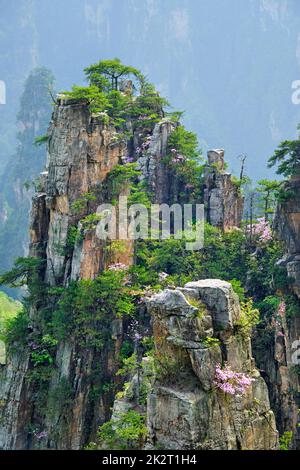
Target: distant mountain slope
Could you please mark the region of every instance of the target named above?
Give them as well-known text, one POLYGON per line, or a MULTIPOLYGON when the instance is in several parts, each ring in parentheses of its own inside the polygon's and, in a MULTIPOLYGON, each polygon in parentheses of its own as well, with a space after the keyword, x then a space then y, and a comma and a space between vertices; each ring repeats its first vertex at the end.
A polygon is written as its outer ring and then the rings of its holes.
POLYGON ((245 151, 249 156, 248 169, 252 176, 262 177, 265 173, 264 166, 267 158, 283 137, 294 136, 296 125, 300 119, 300 107, 291 103, 291 83, 300 78, 300 42, 298 33, 300 24, 300 8, 298 0, 143 0, 42 0, 23 0, 8 2, 0 0, 1 12, 0 78, 7 82, 7 104, 0 106, 0 163, 8 160, 14 144, 14 122, 22 81, 31 68, 37 65, 48 65, 57 77, 59 87, 65 88, 82 79, 81 69, 86 65, 101 58, 119 56, 124 62, 138 65, 148 72, 149 77, 177 107, 187 111, 187 125, 197 132, 204 146, 226 148, 228 158, 234 168, 238 165, 237 155, 245 151))

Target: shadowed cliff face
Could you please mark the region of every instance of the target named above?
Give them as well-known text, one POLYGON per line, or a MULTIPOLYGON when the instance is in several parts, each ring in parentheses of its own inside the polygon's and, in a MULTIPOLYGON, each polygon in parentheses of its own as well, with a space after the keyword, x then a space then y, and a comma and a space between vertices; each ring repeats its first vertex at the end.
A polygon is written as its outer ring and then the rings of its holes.
MULTIPOLYGON (((297 371, 297 366, 293 360, 293 354, 297 352, 294 346, 300 335, 300 327, 299 306, 297 311, 289 315, 286 310, 281 316, 279 324, 275 323, 274 333, 264 355, 258 354, 257 359, 260 369, 264 370, 264 376, 269 388, 271 404, 272 408, 276 414, 278 428, 281 434, 288 428, 293 432, 294 444, 299 449, 299 429, 298 425, 299 395, 300 388, 299 375, 297 371)), ((300 198, 300 178, 296 175, 285 185, 286 200, 278 204, 274 222, 274 228, 278 239, 282 241, 286 250, 285 256, 277 264, 285 269, 288 277, 289 285, 288 289, 300 299, 300 208, 299 204, 300 198)), ((254 339, 254 352, 256 343, 254 339)))

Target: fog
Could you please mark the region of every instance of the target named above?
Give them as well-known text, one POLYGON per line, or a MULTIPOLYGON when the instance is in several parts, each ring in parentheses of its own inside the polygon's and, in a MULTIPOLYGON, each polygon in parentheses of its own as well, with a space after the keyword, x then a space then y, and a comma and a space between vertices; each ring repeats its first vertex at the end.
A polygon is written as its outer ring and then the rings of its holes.
POLYGON ((50 68, 55 76, 57 90, 70 88, 74 83, 80 84, 84 82, 83 68, 101 59, 118 57, 124 62, 141 69, 169 100, 175 109, 184 110, 186 126, 197 132, 204 152, 209 147, 224 147, 231 167, 237 172, 239 163, 237 156, 244 152, 248 155, 247 172, 255 179, 272 174, 266 167, 266 161, 281 140, 294 137, 300 117, 300 105, 292 103, 292 83, 300 78, 300 41, 298 37, 300 28, 300 6, 297 0, 48 0, 0 0, 0 77, 2 93, 0 100, 0 170, 13 156, 15 147, 16 115, 24 81, 32 68, 42 65, 50 68), (3 105, 4 83, 6 87, 6 99, 3 105))

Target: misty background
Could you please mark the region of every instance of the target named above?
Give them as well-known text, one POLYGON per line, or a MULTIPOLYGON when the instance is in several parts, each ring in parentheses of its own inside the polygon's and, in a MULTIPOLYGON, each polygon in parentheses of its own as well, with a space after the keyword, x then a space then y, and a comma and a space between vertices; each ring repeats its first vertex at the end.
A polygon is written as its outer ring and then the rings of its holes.
POLYGON ((16 143, 16 116, 25 78, 34 67, 45 66, 51 69, 56 79, 56 90, 68 89, 74 84, 84 84, 83 68, 101 59, 118 57, 124 62, 141 69, 175 108, 186 112, 184 119, 186 126, 197 133, 204 151, 209 147, 224 147, 230 167, 237 172, 239 164, 238 155, 245 152, 248 156, 247 173, 255 179, 272 174, 266 167, 266 161, 281 140, 295 137, 297 124, 300 120, 300 107, 292 104, 292 82, 300 78, 300 0, 9 0, 0 0, 0 80, 5 81, 7 93, 6 105, 0 105, 0 172, 13 157, 16 143))

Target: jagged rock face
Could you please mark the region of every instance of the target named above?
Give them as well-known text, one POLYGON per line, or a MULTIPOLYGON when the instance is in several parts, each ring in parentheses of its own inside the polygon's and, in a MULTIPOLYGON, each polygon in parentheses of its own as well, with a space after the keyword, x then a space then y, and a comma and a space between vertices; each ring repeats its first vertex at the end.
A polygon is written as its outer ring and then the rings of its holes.
POLYGON ((294 317, 288 321, 283 315, 279 326, 275 321, 274 328, 268 342, 264 348, 259 347, 259 343, 266 337, 266 331, 258 331, 253 343, 254 356, 268 387, 271 406, 275 414, 276 418, 277 427, 281 436, 288 430, 293 432, 293 447, 299 448, 298 416, 299 412, 299 405, 296 397, 300 390, 297 374, 293 368, 292 355, 293 351, 292 346, 294 341, 298 340, 300 328, 300 317, 294 317))
MULTIPOLYGON (((154 202, 159 203, 167 203, 172 204, 178 201, 178 193, 180 192, 180 188, 176 187, 176 179, 174 174, 164 161, 164 157, 166 157, 167 151, 168 138, 176 127, 175 123, 167 119, 164 119, 155 125, 147 151, 137 159, 138 167, 141 171, 141 179, 146 180, 149 188, 155 194, 155 198, 154 202)), ((137 138, 135 142, 139 142, 137 138)))
MULTIPOLYGON (((72 212, 72 204, 86 193, 99 188, 96 193, 97 197, 88 208, 88 213, 95 212, 99 204, 110 199, 105 190, 105 179, 114 166, 119 163, 126 152, 126 145, 116 138, 115 130, 104 125, 90 115, 86 102, 70 101, 60 101, 54 112, 49 132, 49 146, 47 171, 42 173, 39 191, 33 198, 30 234, 30 255, 44 258, 46 262, 45 281, 51 285, 67 286, 71 279, 94 279, 109 263, 120 262, 130 265, 134 254, 132 242, 125 242, 125 248, 117 257, 107 255, 103 241, 98 239, 94 229, 85 231, 71 252, 66 249, 69 228, 77 225, 82 214, 77 215, 72 212)), ((112 317, 111 328, 111 341, 100 352, 90 348, 82 348, 71 335, 69 340, 59 345, 56 356, 56 365, 47 394, 49 407, 53 412, 41 421, 39 406, 35 401, 35 391, 29 379, 31 366, 28 352, 11 354, 6 365, 0 372, 0 401, 1 407, 0 448, 7 449, 47 448, 70 449, 81 449, 96 432, 99 425, 109 418, 112 401, 111 393, 101 393, 91 401, 91 395, 96 386, 120 380, 114 376, 119 366, 118 358, 123 336, 123 321, 112 317), (72 407, 66 405, 58 406, 60 399, 55 399, 55 395, 71 388, 72 407), (38 437, 41 431, 44 438, 38 437), (95 374, 96 367, 100 370, 95 374)), ((36 313, 36 305, 31 308, 31 316, 34 321, 36 313)))
MULTIPOLYGON (((279 428, 282 432, 288 428, 294 433, 294 444, 298 449, 300 445, 300 434, 298 424, 299 397, 300 387, 299 376, 293 370, 293 363, 291 357, 293 350, 293 343, 299 339, 300 331, 300 319, 298 314, 289 319, 283 318, 284 337, 278 337, 276 330, 272 343, 272 347, 268 349, 267 354, 261 359, 261 367, 265 370, 270 391, 270 398, 275 411, 279 428)), ((286 200, 278 204, 274 221, 274 229, 277 236, 283 243, 286 250, 286 255, 282 259, 278 261, 279 265, 286 268, 288 277, 290 280, 290 289, 300 300, 300 178, 296 174, 286 185, 285 189, 287 194, 286 200)))
POLYGON ((155 447, 171 449, 207 449, 214 450, 251 449, 276 449, 278 438, 274 415, 270 408, 267 386, 256 368, 252 357, 250 341, 235 333, 235 325, 240 315, 239 302, 229 283, 215 280, 207 280, 187 284, 184 289, 167 290, 155 295, 148 303, 148 308, 152 316, 156 348, 169 362, 158 376, 148 399, 148 410, 149 448, 155 447), (226 395, 214 386, 216 365, 225 360, 233 370, 249 374, 254 380, 245 394, 240 397, 226 395), (208 337, 219 338, 220 344, 208 348, 204 340, 208 337))
POLYGON ((217 150, 212 150, 208 152, 208 165, 205 172, 204 179, 204 202, 207 221, 212 225, 220 228, 224 230, 234 227, 239 227, 241 223, 243 211, 243 198, 238 187, 232 181, 231 174, 224 172, 224 150, 219 149, 217 150))
MULTIPOLYGON (((46 206, 49 211, 49 226, 46 259, 47 263, 46 280, 51 284, 68 279, 72 272, 72 279, 87 278, 94 278, 107 264, 103 242, 96 237, 95 230, 90 230, 83 239, 81 243, 77 243, 71 261, 64 253, 67 243, 68 229, 78 223, 78 216, 72 214, 72 204, 85 194, 97 190, 97 200, 91 205, 90 212, 96 211, 98 205, 103 202, 111 202, 103 187, 106 178, 115 165, 119 164, 126 153, 126 145, 118 139, 115 130, 104 125, 96 118, 91 118, 89 111, 85 102, 67 100, 55 109, 49 132, 49 161, 47 166, 48 174, 45 183, 45 195, 46 206)), ((124 257, 120 256, 118 261, 130 264, 130 250, 132 258, 132 247, 129 242, 124 257)))
POLYGON ((293 284, 293 290, 300 299, 300 177, 295 176, 295 177, 291 179, 286 187, 286 191, 292 195, 286 199, 283 203, 278 204, 274 223, 274 228, 279 239, 284 243, 287 252, 285 258, 280 261, 281 265, 286 266, 287 272, 293 284))

